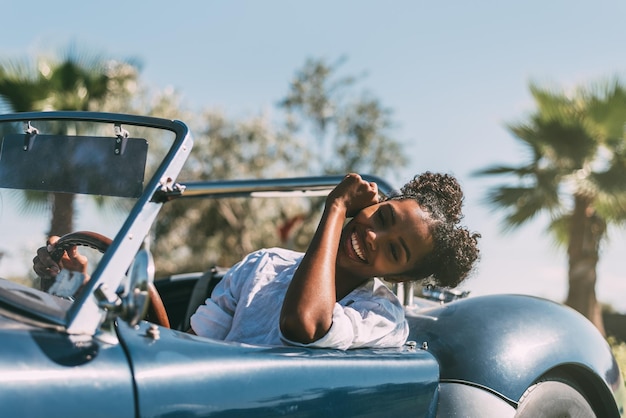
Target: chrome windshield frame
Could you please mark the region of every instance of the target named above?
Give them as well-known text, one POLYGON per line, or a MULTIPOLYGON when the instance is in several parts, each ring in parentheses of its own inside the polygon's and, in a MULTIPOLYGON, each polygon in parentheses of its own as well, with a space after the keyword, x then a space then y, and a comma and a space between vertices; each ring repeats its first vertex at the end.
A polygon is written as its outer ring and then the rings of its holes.
POLYGON ((45 320, 64 327, 68 333, 93 335, 104 318, 104 313, 94 295, 95 288, 107 288, 114 292, 123 280, 125 273, 150 230, 163 203, 153 200, 154 194, 168 184, 174 181, 180 172, 193 146, 193 139, 188 127, 181 121, 142 116, 112 113, 68 111, 56 111, 52 112, 25 112, 0 115, 0 123, 21 122, 27 123, 56 120, 61 121, 92 122, 130 125, 165 130, 174 133, 174 139, 170 148, 151 178, 147 182, 143 192, 137 200, 116 236, 93 273, 91 279, 85 286, 67 312, 65 318, 47 317, 40 315, 45 320))
MULTIPOLYGON (((255 197, 311 196, 326 196, 345 177, 337 175, 316 176, 266 179, 221 180, 215 181, 195 181, 189 182, 181 181, 180 191, 175 190, 163 194, 163 200, 169 200, 195 198, 255 197)), ((376 176, 366 174, 361 176, 364 180, 377 183, 379 194, 384 198, 392 197, 398 194, 398 190, 393 188, 388 182, 376 176)))

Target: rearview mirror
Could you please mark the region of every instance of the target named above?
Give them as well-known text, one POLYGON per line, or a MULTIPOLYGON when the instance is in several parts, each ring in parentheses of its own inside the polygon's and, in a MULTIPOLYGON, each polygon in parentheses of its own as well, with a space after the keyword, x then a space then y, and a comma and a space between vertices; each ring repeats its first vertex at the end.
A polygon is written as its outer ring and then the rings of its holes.
POLYGON ((129 274, 129 284, 127 292, 122 298, 123 312, 121 316, 130 326, 134 326, 138 324, 140 320, 144 318, 149 304, 149 293, 148 286, 153 283, 155 270, 153 259, 151 253, 144 245, 138 252, 131 266, 129 274))
POLYGON ((145 139, 104 137, 31 134, 6 134, 0 145, 0 187, 5 188, 127 197, 139 197, 143 190, 144 174, 147 157, 148 144, 145 139))

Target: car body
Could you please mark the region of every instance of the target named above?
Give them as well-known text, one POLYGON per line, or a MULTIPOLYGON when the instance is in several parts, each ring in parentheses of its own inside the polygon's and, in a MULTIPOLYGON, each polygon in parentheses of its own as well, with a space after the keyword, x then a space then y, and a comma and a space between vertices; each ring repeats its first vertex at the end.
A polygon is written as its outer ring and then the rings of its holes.
MULTIPOLYGON (((331 176, 184 182, 177 178, 194 144, 188 127, 182 122, 139 116, 89 112, 31 112, 0 115, 2 142, 0 153, 0 228, 2 232, 0 278, 0 407, 6 416, 225 417, 253 416, 340 417, 416 416, 425 417, 492 417, 537 416, 535 410, 547 411, 545 416, 560 416, 563 406, 550 400, 558 393, 567 409, 571 403, 602 417, 624 417, 624 381, 608 344, 588 320, 565 306, 544 299, 518 295, 469 296, 442 289, 429 289, 419 298, 409 284, 393 288, 404 302, 411 333, 405 345, 399 348, 346 350, 258 346, 213 340, 185 333, 189 315, 208 294, 224 272, 220 269, 155 278, 150 242, 153 225, 162 207, 174 200, 234 197, 283 196, 291 193, 321 195, 329 192, 342 177, 331 176), (32 259, 52 228, 49 207, 42 211, 25 210, 28 202, 62 200, 72 195, 72 225, 79 233, 64 237, 66 245, 94 247, 87 279, 69 273, 50 284, 33 276, 32 259), (98 206, 107 204, 118 208, 107 214, 98 206), (143 320, 150 299, 153 311, 143 320), (166 324, 159 316, 159 309, 166 311, 166 324)), ((391 195, 395 189, 382 179, 365 176, 378 184, 382 195, 391 195)))

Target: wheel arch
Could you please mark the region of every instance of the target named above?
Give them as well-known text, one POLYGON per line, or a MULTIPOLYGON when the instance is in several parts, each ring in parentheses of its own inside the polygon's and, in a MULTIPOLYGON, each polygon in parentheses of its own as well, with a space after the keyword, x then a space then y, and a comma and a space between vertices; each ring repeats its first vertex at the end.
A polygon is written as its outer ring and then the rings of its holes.
POLYGON ((533 384, 543 381, 548 381, 552 380, 561 381, 569 384, 580 392, 587 400, 598 417, 617 418, 621 416, 618 405, 616 405, 614 397, 610 389, 606 387, 603 380, 593 371, 578 364, 562 364, 549 370, 533 382, 533 384))
POLYGON ((463 299, 428 309, 406 310, 410 328, 409 338, 428 349, 439 361, 441 381, 462 381, 489 388, 511 402, 517 403, 526 390, 537 381, 548 376, 565 374, 582 387, 586 393, 591 393, 593 405, 611 405, 615 412, 622 408, 624 385, 618 366, 606 341, 590 322, 577 312, 560 304, 536 297, 517 295, 490 295, 463 299))

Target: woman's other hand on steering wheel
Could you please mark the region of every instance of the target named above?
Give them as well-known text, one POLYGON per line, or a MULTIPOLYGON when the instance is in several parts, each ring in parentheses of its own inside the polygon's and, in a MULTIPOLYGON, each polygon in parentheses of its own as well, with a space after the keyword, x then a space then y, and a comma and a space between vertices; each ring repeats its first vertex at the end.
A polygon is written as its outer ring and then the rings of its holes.
POLYGON ((51 254, 54 250, 54 246, 59 239, 59 236, 51 236, 48 241, 48 246, 40 247, 37 251, 37 255, 33 260, 33 268, 36 274, 42 278, 55 278, 61 269, 65 269, 78 272, 86 275, 87 271, 88 261, 87 257, 79 253, 76 246, 69 247, 63 254, 58 263, 53 260, 51 254))

